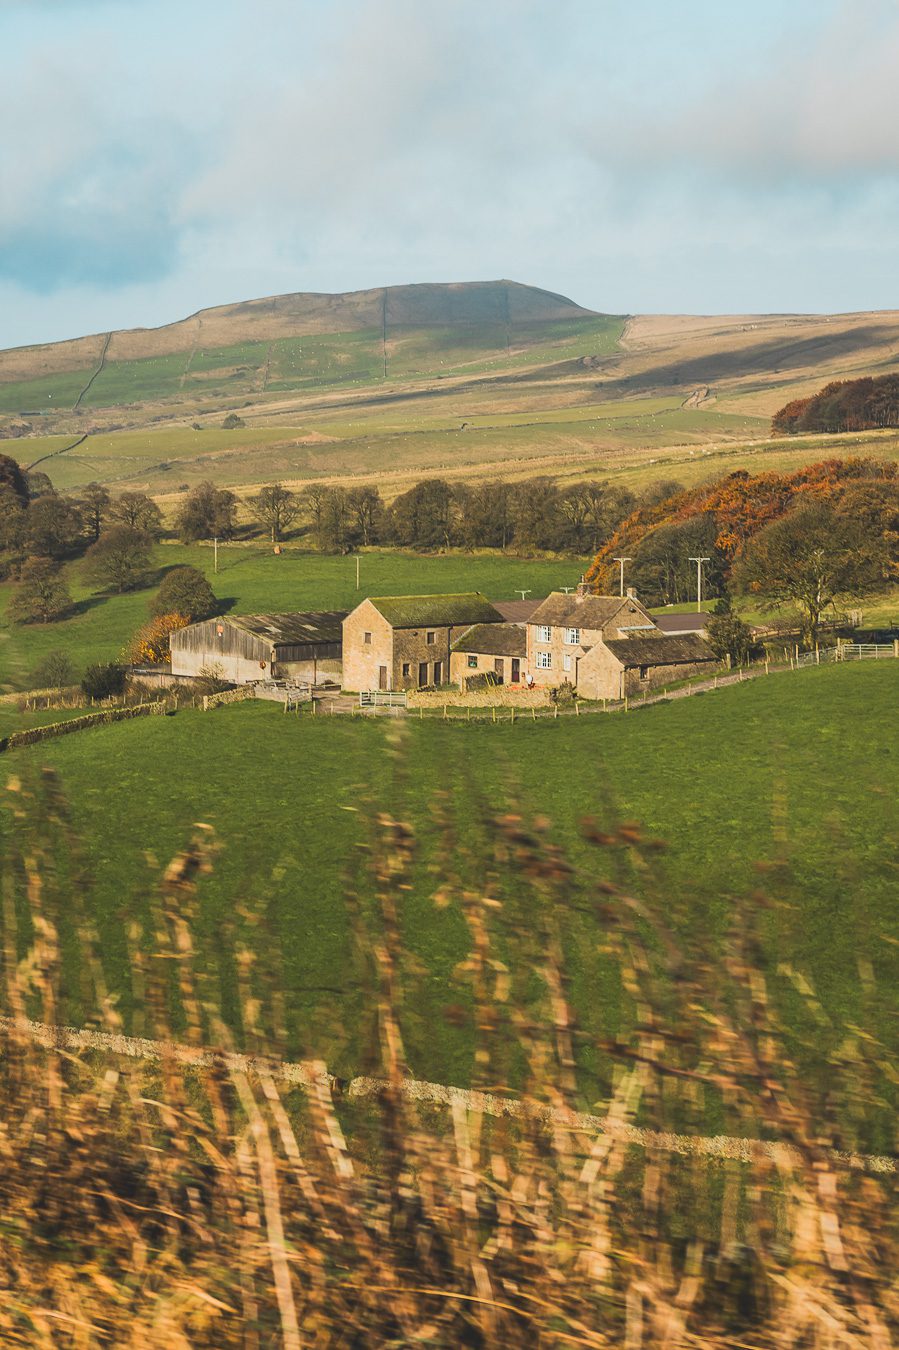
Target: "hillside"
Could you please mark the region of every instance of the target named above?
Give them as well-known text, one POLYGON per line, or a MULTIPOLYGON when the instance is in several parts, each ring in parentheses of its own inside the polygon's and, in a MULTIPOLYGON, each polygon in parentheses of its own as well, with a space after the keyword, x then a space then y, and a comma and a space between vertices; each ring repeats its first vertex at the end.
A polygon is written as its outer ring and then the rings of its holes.
MULTIPOLYGON (((511 281, 392 287, 340 295, 290 294, 213 308, 158 329, 134 329, 0 352, 0 434, 24 466, 39 465, 59 489, 72 490, 91 480, 173 496, 206 477, 239 488, 276 480, 377 481, 387 496, 425 473, 471 477, 543 472, 570 478, 590 474, 678 476, 687 482, 752 461, 760 467, 789 467, 815 457, 815 446, 769 441, 770 418, 786 402, 812 394, 825 382, 899 370, 899 311, 840 315, 697 316, 617 316, 592 312, 561 296, 511 281), (229 411, 238 413, 245 426, 225 431, 221 424, 229 411)), ((882 433, 875 454, 892 458, 899 446, 895 433, 882 433)))

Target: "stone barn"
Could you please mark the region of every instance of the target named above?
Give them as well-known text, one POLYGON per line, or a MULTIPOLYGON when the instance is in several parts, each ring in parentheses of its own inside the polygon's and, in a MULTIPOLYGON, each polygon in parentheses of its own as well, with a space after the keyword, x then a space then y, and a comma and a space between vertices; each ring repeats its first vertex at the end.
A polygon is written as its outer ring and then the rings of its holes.
POLYGON ((704 672, 712 673, 717 665, 717 659, 708 644, 696 635, 671 636, 658 633, 654 635, 603 639, 580 658, 577 667, 577 692, 584 697, 594 699, 619 699, 685 679, 704 672))
POLYGON ((453 643, 450 658, 450 678, 464 690, 468 681, 475 677, 489 676, 491 682, 516 686, 524 683, 526 675, 527 633, 523 624, 476 624, 453 643))
POLYGON ((212 671, 221 679, 237 684, 263 680, 284 679, 315 684, 330 681, 340 684, 342 676, 342 626, 346 611, 326 611, 301 613, 222 616, 195 623, 173 633, 170 638, 172 675, 195 675, 212 671))
POLYGON ((451 649, 455 640, 476 624, 502 624, 502 616, 481 593, 388 597, 371 597, 363 601, 345 618, 343 626, 343 686, 351 691, 387 690, 411 690, 448 683, 451 678, 451 649))

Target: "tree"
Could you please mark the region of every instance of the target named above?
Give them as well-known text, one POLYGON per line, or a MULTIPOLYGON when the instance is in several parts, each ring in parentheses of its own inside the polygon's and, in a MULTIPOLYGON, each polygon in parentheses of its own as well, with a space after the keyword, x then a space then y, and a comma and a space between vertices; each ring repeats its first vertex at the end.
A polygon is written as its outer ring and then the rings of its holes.
POLYGON ((129 650, 129 659, 133 665, 164 664, 170 660, 170 634, 187 626, 189 621, 185 616, 178 614, 162 614, 154 617, 140 628, 132 640, 129 650))
POLYGON ((278 483, 265 487, 255 496, 250 499, 250 505, 253 515, 270 530, 272 543, 278 542, 282 537, 283 532, 298 516, 302 508, 302 504, 298 496, 278 483))
POLYGON ((146 534, 122 524, 108 529, 87 551, 85 562, 85 572, 94 582, 120 593, 134 589, 144 580, 152 560, 151 541, 146 534))
POLYGON ((0 453, 0 487, 7 486, 19 500, 20 504, 24 507, 30 498, 25 474, 18 462, 10 456, 0 453))
POLYGON ((84 526, 84 519, 78 506, 67 498, 55 496, 41 496, 30 503, 27 515, 26 539, 29 550, 32 554, 59 560, 76 550, 82 541, 84 526))
POLYGON ((114 663, 98 663, 88 666, 81 681, 81 689, 86 696, 92 699, 100 700, 122 694, 125 687, 125 669, 122 665, 114 663))
POLYGON ((237 429, 244 428, 246 424, 238 414, 231 412, 224 417, 222 425, 223 429, 237 429))
POLYGON ((71 597, 58 565, 48 558, 30 558, 23 565, 20 572, 19 585, 8 607, 7 613, 9 618, 18 623, 51 622, 62 617, 71 606, 71 597))
POLYGON ((346 553, 353 545, 351 520, 346 489, 339 487, 329 489, 324 499, 319 521, 318 534, 319 547, 326 553, 346 553))
POLYGON ((87 529, 92 542, 96 542, 100 536, 105 517, 110 504, 110 493, 100 484, 92 481, 82 489, 80 501, 80 505, 87 529))
POLYGON ((882 580, 883 546, 875 548, 854 520, 840 515, 829 502, 810 499, 760 531, 748 545, 734 573, 735 584, 745 593, 755 594, 768 609, 790 602, 800 609, 804 641, 812 648, 817 639, 822 614, 838 599, 863 593, 882 580))
POLYGON ((706 623, 707 640, 716 656, 722 661, 727 660, 728 664, 741 664, 747 660, 753 641, 752 629, 729 609, 710 615, 706 623))
POLYGON ((199 569, 191 566, 182 566, 173 569, 167 573, 151 604, 151 613, 155 616, 174 613, 182 615, 192 622, 210 617, 217 612, 218 602, 206 577, 199 569))
POLYGON ((501 480, 494 480, 462 490, 457 489, 457 499, 461 515, 460 530, 463 541, 469 548, 481 548, 485 547, 505 549, 512 538, 514 525, 514 494, 511 485, 501 480))
POLYGON ((347 508, 350 519, 354 543, 366 546, 378 542, 382 533, 384 521, 384 507, 378 488, 373 486, 365 486, 348 490, 347 496, 347 508))
POLYGON ((300 498, 302 510, 310 520, 312 533, 318 546, 321 547, 321 541, 322 523, 326 506, 331 489, 319 483, 312 483, 305 489, 300 498))
POLYGON ((0 482, 0 549, 14 552, 21 547, 26 537, 27 519, 26 503, 28 499, 23 500, 8 483, 0 482))
POLYGON ((673 604, 696 598, 697 588, 696 565, 690 557, 703 556, 709 560, 703 565, 703 595, 713 596, 723 591, 726 559, 715 544, 716 522, 711 514, 660 526, 646 535, 634 549, 628 571, 632 583, 649 602, 673 604))
POLYGON ((159 507, 146 493, 130 491, 121 494, 110 503, 108 510, 109 517, 114 521, 153 538, 157 538, 161 533, 162 515, 159 507))
POLYGON ((561 522, 559 503, 559 489, 550 478, 538 477, 516 483, 513 490, 513 506, 514 532, 516 543, 521 548, 538 550, 555 549, 559 543, 561 522))
POLYGON ((229 539, 233 536, 236 522, 236 496, 227 489, 218 489, 212 482, 206 481, 199 484, 189 492, 178 513, 176 522, 179 536, 183 542, 195 542, 199 540, 218 538, 229 539))
POLYGON ((55 650, 48 653, 32 675, 35 688, 48 689, 61 689, 73 684, 75 676, 74 668, 68 653, 62 650, 55 650))
POLYGON ((450 548, 458 536, 458 504, 456 495, 449 483, 441 479, 428 479, 420 482, 394 500, 391 513, 392 532, 396 541, 402 545, 418 549, 450 548))

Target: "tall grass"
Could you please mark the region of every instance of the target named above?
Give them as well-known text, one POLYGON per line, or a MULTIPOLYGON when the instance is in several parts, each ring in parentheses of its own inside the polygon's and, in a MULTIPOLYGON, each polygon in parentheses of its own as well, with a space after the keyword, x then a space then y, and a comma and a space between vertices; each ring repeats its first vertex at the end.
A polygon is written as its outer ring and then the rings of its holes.
MULTIPOLYGON (((457 969, 458 999, 444 1013, 472 1024, 478 1086, 500 1096, 515 1091, 534 1111, 492 1117, 459 1096, 445 1113, 413 1101, 398 1014, 416 976, 404 939, 404 902, 418 841, 411 827, 382 805, 365 808, 366 841, 347 871, 346 894, 356 936, 354 959, 370 1019, 369 1066, 381 1083, 373 1101, 355 1102, 310 1054, 308 1086, 287 1090, 276 1066, 286 1046, 275 937, 253 896, 233 898, 242 922, 233 952, 245 1061, 226 1057, 234 1042, 193 949, 202 878, 215 864, 217 841, 204 825, 154 881, 146 932, 123 905, 141 1033, 162 1043, 158 1062, 72 1049, 55 1029, 63 993, 61 945, 76 940, 98 1027, 115 1036, 122 1030, 91 915, 91 883, 58 779, 48 772, 32 781, 12 780, 5 798, 16 824, 3 868, 3 1010, 0 1065, 0 1340, 9 1346, 368 1346, 821 1347, 887 1349, 899 1325, 895 1212, 889 1206, 896 1172, 848 1166, 836 1154, 868 1139, 889 1059, 870 1032, 854 1031, 833 1055, 820 1083, 799 1080, 761 968, 758 924, 782 888, 781 862, 761 877, 766 889, 736 908, 724 962, 675 938, 676 911, 691 900, 660 885, 654 862, 661 846, 633 824, 584 824, 593 862, 579 871, 553 841, 547 822, 484 808, 461 846, 454 799, 435 796, 434 905, 457 907, 469 935, 469 953, 457 969), (616 1065, 602 1105, 604 1130, 585 1129, 574 1113, 586 1104, 574 1054, 581 1036, 568 997, 561 931, 571 910, 587 911, 617 973, 618 1033, 594 1049, 616 1065), (791 1145, 745 1163, 672 1150, 659 1133, 696 1130, 712 1097, 730 1134, 791 1145), (189 1066, 172 1044, 218 1049, 189 1066), (653 1130, 638 1147, 620 1127, 636 1122, 653 1130), (52 1028, 41 1042, 28 1018, 52 1028)), ((799 997, 824 1017, 802 972, 790 972, 799 997)), ((390 748, 403 775, 402 730, 390 748)), ((871 972, 859 972, 872 1001, 871 972)))

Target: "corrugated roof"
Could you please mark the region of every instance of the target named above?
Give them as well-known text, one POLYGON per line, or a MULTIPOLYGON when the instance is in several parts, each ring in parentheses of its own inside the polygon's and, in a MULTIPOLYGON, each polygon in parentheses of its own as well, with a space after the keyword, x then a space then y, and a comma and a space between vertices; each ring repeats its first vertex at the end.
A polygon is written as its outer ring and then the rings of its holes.
POLYGON ((525 657, 527 642, 526 630, 522 625, 504 624, 477 624, 452 644, 452 651, 476 653, 488 655, 525 657))
POLYGON ((255 614, 234 616, 228 615, 218 621, 228 623, 254 635, 267 639, 276 645, 294 645, 324 643, 340 643, 342 639, 342 622, 347 616, 347 611, 317 611, 280 614, 255 614))
POLYGON ((505 621, 516 623, 527 623, 535 611, 543 601, 536 599, 529 600, 494 601, 494 606, 502 616, 505 621))
POLYGON ((696 635, 662 635, 655 637, 616 639, 606 640, 604 645, 627 667, 684 664, 715 660, 715 656, 708 644, 696 635))
POLYGON ((662 632, 670 634, 698 633, 706 627, 708 615, 702 613, 687 613, 653 616, 656 625, 662 632))
POLYGON ((454 594, 381 597, 369 597, 371 603, 393 628, 445 627, 502 622, 502 615, 480 592, 454 594))
POLYGON ((627 597, 590 595, 580 596, 554 592, 539 605, 527 621, 533 624, 561 627, 577 627, 587 629, 599 629, 611 620, 621 607, 627 603, 627 597))

